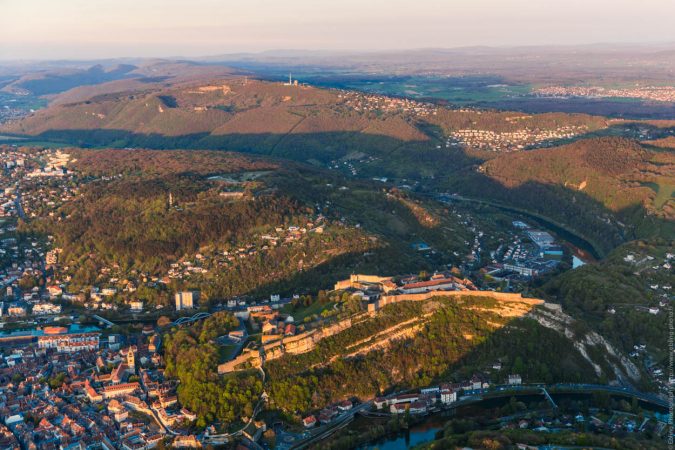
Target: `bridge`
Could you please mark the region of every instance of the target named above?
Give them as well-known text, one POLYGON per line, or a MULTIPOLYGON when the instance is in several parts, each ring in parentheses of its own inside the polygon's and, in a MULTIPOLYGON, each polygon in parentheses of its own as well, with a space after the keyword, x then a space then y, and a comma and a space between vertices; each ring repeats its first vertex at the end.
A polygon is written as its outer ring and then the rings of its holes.
POLYGON ((190 323, 210 317, 212 315, 211 313, 203 312, 199 312, 190 317, 182 317, 173 322, 172 322, 168 325, 172 326, 183 325, 183 324, 190 323))
POLYGON ((108 327, 113 327, 115 324, 112 322, 102 317, 97 315, 93 315, 92 317, 97 320, 101 323, 105 324, 108 327))
POLYGON ((564 391, 564 390, 589 391, 603 391, 609 393, 622 394, 626 396, 638 398, 637 399, 660 407, 666 409, 670 407, 667 399, 657 394, 643 392, 635 390, 631 387, 621 386, 615 386, 591 384, 558 383, 553 385, 549 385, 548 388, 564 391))
POLYGON ((557 405, 550 395, 546 388, 547 387, 542 387, 542 392, 554 409, 558 409, 557 405))

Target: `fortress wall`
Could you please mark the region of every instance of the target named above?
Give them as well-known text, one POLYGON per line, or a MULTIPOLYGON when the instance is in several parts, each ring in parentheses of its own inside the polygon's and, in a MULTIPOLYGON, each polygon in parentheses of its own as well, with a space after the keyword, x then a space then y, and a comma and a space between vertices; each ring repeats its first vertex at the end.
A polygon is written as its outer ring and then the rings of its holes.
POLYGON ((253 367, 259 367, 261 364, 260 355, 256 352, 249 352, 251 351, 243 353, 236 358, 232 360, 222 364, 218 365, 218 374, 223 374, 231 372, 238 371, 237 366, 250 362, 253 367))
MULTIPOLYGON (((433 291, 424 293, 383 296, 378 300, 368 305, 368 312, 373 313, 387 305, 405 301, 424 301, 434 297, 477 297, 490 298, 504 302, 516 302, 528 304, 533 306, 542 305, 553 309, 560 305, 546 303, 540 299, 522 297, 520 293, 508 293, 489 291, 433 291)), ((320 330, 316 329, 264 345, 263 350, 265 355, 265 359, 270 360, 278 358, 287 353, 292 354, 299 354, 311 351, 321 339, 329 337, 347 329, 352 326, 352 319, 348 318, 320 330)), ((262 362, 258 352, 248 351, 233 360, 218 366, 218 373, 221 374, 236 371, 238 366, 247 362, 258 368, 262 362)))
POLYGON ((391 279, 391 277, 385 277, 374 275, 352 274, 349 279, 336 282, 334 286, 334 290, 342 290, 350 288, 359 283, 381 283, 391 279))
POLYGON ((350 276, 350 281, 355 282, 378 283, 384 282, 385 281, 391 279, 391 277, 385 277, 374 275, 366 275, 358 274, 350 276))
POLYGON ((423 293, 394 295, 388 296, 382 296, 377 300, 368 305, 368 311, 373 312, 378 310, 387 305, 405 301, 424 301, 434 297, 485 297, 494 299, 499 301, 524 303, 532 305, 542 305, 546 304, 543 300, 531 298, 525 298, 519 293, 508 293, 489 291, 468 291, 432 291, 423 293))
POLYGON ((336 282, 334 286, 334 290, 344 290, 350 288, 352 284, 351 280, 343 280, 336 282))
MULTIPOLYGON (((263 345, 263 349, 266 360, 272 360, 280 357, 287 353, 290 354, 300 354, 308 352, 314 349, 316 345, 320 340, 331 336, 349 328, 352 326, 352 319, 348 318, 320 330, 316 329, 293 336, 285 337, 263 345)), ((255 367, 259 367, 261 363, 260 356, 255 352, 248 351, 231 361, 218 365, 218 373, 223 374, 239 370, 238 366, 247 362, 251 363, 255 367)))

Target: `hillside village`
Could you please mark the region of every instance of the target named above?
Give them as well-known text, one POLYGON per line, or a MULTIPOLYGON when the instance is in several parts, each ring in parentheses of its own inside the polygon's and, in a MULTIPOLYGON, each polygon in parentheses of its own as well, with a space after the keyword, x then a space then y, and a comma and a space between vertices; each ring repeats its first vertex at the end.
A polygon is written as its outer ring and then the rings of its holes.
POLYGON ((423 102, 408 98, 400 98, 374 94, 367 94, 355 91, 338 90, 338 97, 349 110, 361 112, 401 113, 406 117, 411 118, 421 118, 436 115, 438 108, 435 104, 428 102, 423 102))
MULTIPOLYGON (((162 335, 156 327, 146 324, 140 332, 122 335, 94 326, 41 326, 28 333, 20 332, 0 335, 0 340, 7 349, 0 361, 0 412, 4 424, 2 442, 11 448, 47 448, 51 445, 99 445, 105 449, 128 449, 151 448, 168 439, 175 448, 227 442, 235 436, 216 432, 213 427, 198 435, 192 434, 190 425, 197 416, 179 404, 176 393, 177 381, 164 378, 164 360, 162 356, 162 335)), ((281 312, 289 302, 273 295, 269 300, 250 303, 228 302, 225 309, 247 325, 218 338, 220 345, 236 345, 243 355, 218 367, 219 373, 227 373, 244 363, 249 367, 261 367, 263 363, 287 354, 300 354, 310 351, 318 341, 347 330, 359 315, 331 320, 328 315, 323 325, 297 324, 290 314, 281 312), (261 330, 264 350, 246 344, 248 337, 247 330, 261 330)), ((385 277, 357 275, 336 283, 335 292, 367 303, 366 314, 375 314, 380 307, 420 295, 420 300, 436 295, 455 294, 484 296, 497 293, 478 292, 469 280, 462 280, 449 273, 436 273, 426 282, 417 276, 385 277)), ((372 405, 375 411, 385 408, 392 414, 425 414, 441 405, 449 406, 458 400, 458 393, 489 388, 491 382, 483 376, 476 375, 470 381, 422 389, 420 395, 400 394, 375 399, 372 405)), ((305 428, 339 422, 372 404, 344 401, 303 419, 305 428)), ((176 309, 197 307, 198 294, 182 292, 176 295, 176 309)), ((252 419, 251 431, 247 429, 243 435, 255 442, 269 425, 252 419)), ((505 295, 497 300, 533 306, 544 302, 527 300, 516 294, 505 295)), ((505 382, 516 386, 522 382, 519 375, 511 375, 505 382)))
POLYGON ((675 0, 633 1, 332 1, 119 0, 0 0, 0 450, 674 450, 675 427, 675 0))
POLYGON ((503 132, 473 128, 456 130, 447 137, 445 143, 446 148, 459 145, 469 148, 497 152, 507 152, 523 150, 529 147, 550 142, 574 138, 588 132, 589 128, 583 125, 566 125, 551 129, 534 129, 527 127, 517 131, 503 131, 503 132))

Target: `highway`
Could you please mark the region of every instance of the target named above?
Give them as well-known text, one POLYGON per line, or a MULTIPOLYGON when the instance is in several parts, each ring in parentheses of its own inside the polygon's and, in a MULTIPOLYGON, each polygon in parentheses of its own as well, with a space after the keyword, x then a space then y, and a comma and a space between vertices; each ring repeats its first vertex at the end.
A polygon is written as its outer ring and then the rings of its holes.
POLYGON ((501 385, 479 390, 467 391, 469 395, 476 395, 494 393, 498 392, 529 391, 545 388, 550 393, 555 394, 561 392, 604 392, 624 395, 634 397, 645 402, 667 409, 668 405, 667 400, 657 395, 638 391, 628 387, 591 384, 559 383, 549 385, 541 384, 505 385, 501 385))

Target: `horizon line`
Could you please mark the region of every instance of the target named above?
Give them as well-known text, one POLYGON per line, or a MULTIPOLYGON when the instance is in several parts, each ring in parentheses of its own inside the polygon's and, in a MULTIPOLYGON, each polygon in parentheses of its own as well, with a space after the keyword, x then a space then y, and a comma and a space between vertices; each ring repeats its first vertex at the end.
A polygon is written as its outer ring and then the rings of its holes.
MULTIPOLYGON (((308 54, 350 54, 355 55, 408 53, 428 51, 450 51, 478 49, 488 49, 505 51, 523 49, 539 49, 548 48, 567 49, 597 47, 640 47, 644 48, 657 47, 675 48, 675 40, 646 42, 638 41, 612 42, 602 41, 579 44, 531 44, 509 45, 470 45, 450 47, 437 47, 433 46, 383 49, 331 49, 323 48, 319 49, 297 48, 272 48, 254 51, 235 51, 213 54, 204 54, 192 56, 177 55, 167 56, 133 56, 123 55, 98 58, 87 58, 67 57, 48 59, 50 58, 6 58, 0 55, 0 63, 15 62, 13 63, 83 62, 124 60, 157 60, 199 62, 201 60, 234 56, 267 56, 274 53, 298 53, 293 56, 302 56, 302 53, 308 54)), ((281 55, 287 57, 290 55, 281 55)))

